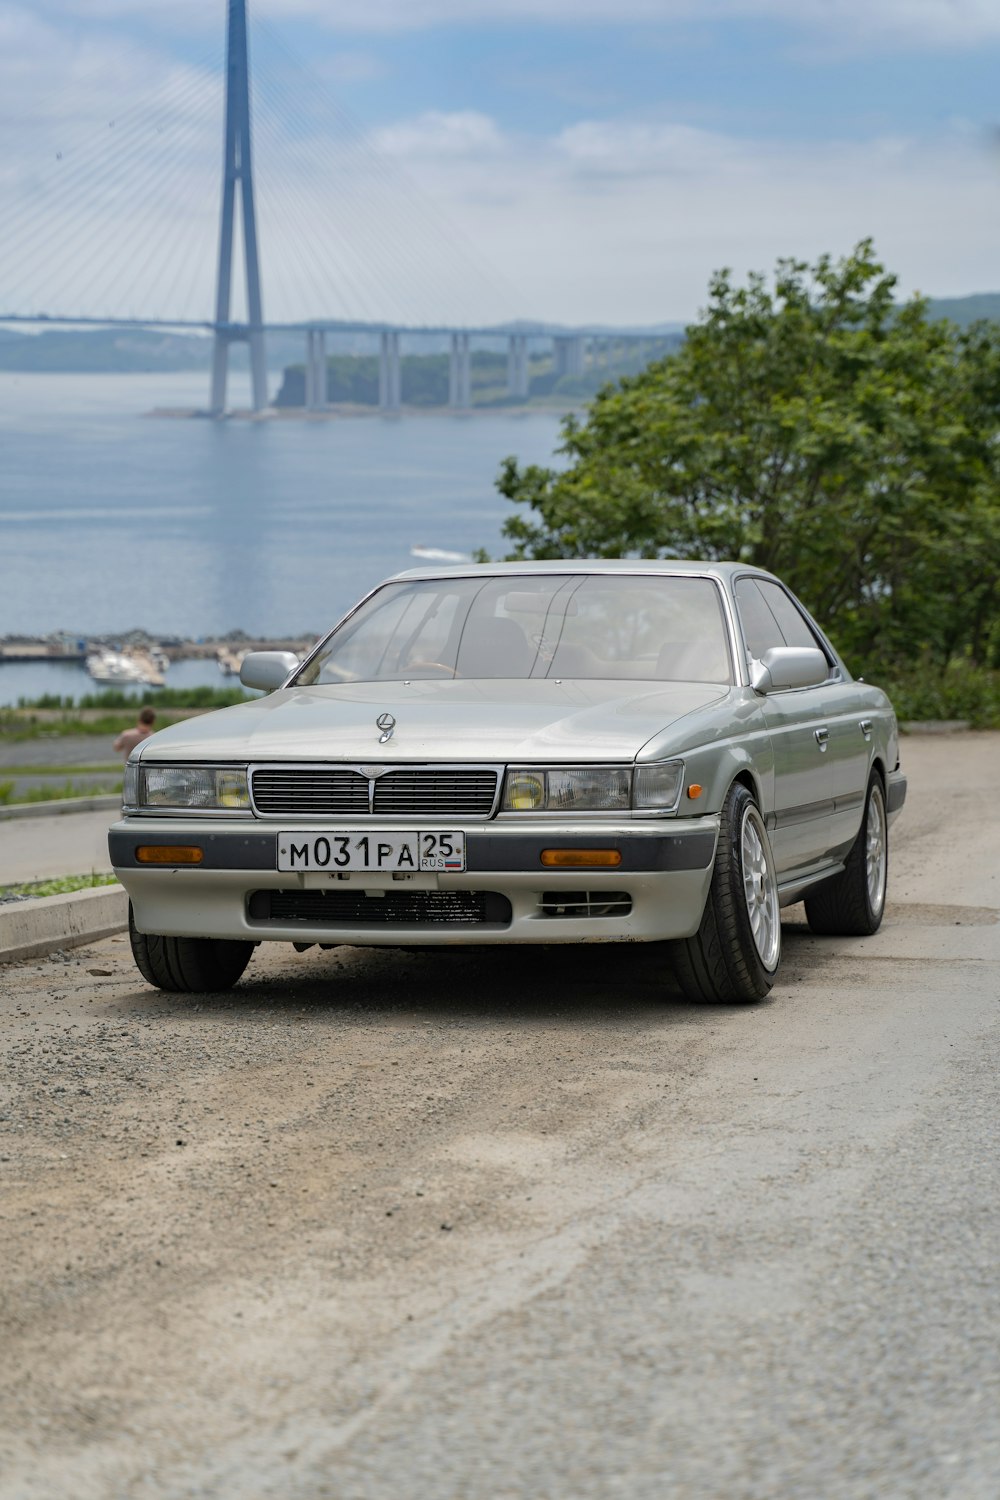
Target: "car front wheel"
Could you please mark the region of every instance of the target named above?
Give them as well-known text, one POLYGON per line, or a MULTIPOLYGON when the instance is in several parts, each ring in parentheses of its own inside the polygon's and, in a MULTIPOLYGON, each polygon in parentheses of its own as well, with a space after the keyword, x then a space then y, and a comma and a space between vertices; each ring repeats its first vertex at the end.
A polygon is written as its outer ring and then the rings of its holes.
POLYGON ((745 1003, 761 999, 769 992, 779 967, 781 944, 780 911, 774 862, 763 817, 751 792, 739 781, 731 787, 723 806, 713 877, 701 923, 695 936, 671 943, 674 972, 686 997, 699 1001, 745 1003))
POLYGON ((151 984, 163 990, 175 992, 217 992, 231 988, 239 979, 249 963, 255 945, 251 942, 212 939, 161 936, 141 933, 136 929, 130 902, 129 911, 129 935, 134 960, 143 977, 151 984))

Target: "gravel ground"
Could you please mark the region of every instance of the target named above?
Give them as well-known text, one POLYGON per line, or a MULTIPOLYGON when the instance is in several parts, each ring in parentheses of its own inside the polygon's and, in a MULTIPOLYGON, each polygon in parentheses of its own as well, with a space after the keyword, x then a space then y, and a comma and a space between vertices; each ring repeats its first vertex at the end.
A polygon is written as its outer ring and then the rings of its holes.
POLYGON ((4 1499, 280 1500, 498 1500, 502 1497, 667 1500, 994 1500, 1000 1488, 998 1057, 1000 1050, 1000 815, 993 793, 1000 735, 906 742, 912 797, 898 824, 886 925, 869 941, 814 939, 788 911, 784 973, 768 1004, 744 1009, 688 1006, 664 988, 655 951, 404 953, 259 950, 242 985, 228 996, 171 999, 142 985, 121 938, 0 971, 6 1059, 0 1096, 0 1247, 4 1268, 0 1344, 0 1494, 4 1499))

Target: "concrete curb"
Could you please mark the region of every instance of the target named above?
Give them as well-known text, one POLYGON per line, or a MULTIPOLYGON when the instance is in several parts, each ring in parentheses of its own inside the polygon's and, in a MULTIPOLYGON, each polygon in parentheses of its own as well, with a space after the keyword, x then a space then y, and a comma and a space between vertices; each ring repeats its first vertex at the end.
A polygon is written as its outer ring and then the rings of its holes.
POLYGON ((6 903, 0 906, 0 964, 44 955, 54 950, 94 942, 121 932, 128 927, 128 895, 121 886, 105 886, 66 894, 6 903))
POLYGON ((121 805, 121 795, 116 793, 61 799, 55 799, 51 801, 0 807, 0 820, 63 815, 79 812, 120 809, 121 805))

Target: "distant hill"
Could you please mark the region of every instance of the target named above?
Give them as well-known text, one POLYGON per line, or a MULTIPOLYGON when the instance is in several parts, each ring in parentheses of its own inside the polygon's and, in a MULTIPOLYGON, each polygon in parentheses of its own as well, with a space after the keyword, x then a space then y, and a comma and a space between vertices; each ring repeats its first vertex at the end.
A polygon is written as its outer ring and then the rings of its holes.
POLYGON ((975 321, 986 320, 1000 321, 1000 292, 985 292, 958 298, 931 298, 929 302, 929 315, 936 320, 946 318, 962 327, 966 327, 975 321))
MULTIPOLYGON (((210 336, 138 329, 48 329, 30 334, 0 326, 0 370, 41 373, 129 373, 183 371, 208 371, 213 343, 210 336)), ((302 338, 280 335, 268 339, 268 360, 273 368, 301 357, 302 338)), ((234 368, 247 367, 247 348, 237 343, 230 352, 234 368)))

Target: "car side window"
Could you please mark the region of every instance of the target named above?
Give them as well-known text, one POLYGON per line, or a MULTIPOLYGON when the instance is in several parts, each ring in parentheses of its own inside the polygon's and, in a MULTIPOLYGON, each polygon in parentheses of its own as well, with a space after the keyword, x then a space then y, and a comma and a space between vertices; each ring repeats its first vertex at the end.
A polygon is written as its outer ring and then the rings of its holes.
POLYGON ((778 624, 785 643, 790 646, 824 650, 822 645, 805 618, 788 594, 779 586, 766 580, 757 580, 756 585, 778 624))
POLYGON ((768 649, 787 644, 775 618, 761 594, 756 580, 748 577, 737 580, 735 590, 738 608, 748 651, 755 658, 760 659, 768 649))

